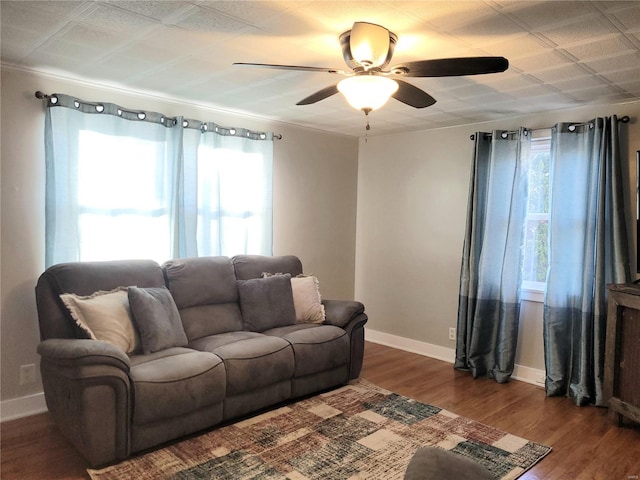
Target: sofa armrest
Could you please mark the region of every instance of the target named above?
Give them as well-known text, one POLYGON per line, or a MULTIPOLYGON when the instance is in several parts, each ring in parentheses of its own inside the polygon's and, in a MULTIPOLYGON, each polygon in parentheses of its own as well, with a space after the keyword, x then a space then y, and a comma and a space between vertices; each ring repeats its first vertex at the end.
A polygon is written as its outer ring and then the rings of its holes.
POLYGON ((357 379, 360 374, 363 362, 364 350, 364 326, 368 319, 367 315, 364 313, 365 307, 361 302, 344 300, 323 300, 322 302, 325 308, 325 324, 334 325, 342 328, 350 335, 350 355, 349 380, 357 379))
POLYGON ((73 339, 49 339, 39 343, 38 352, 41 356, 40 366, 47 409, 61 432, 88 461, 92 468, 126 458, 130 453, 130 420, 132 408, 132 387, 129 375, 130 361, 125 353, 111 344, 95 340, 73 339))
POLYGON ((364 306, 361 302, 344 300, 321 300, 325 308, 325 324, 337 326, 344 328, 355 318, 364 313, 364 306))
POLYGON ((76 367, 92 365, 99 365, 112 366, 121 369, 128 374, 130 367, 130 359, 124 351, 107 342, 97 340, 79 339, 49 339, 39 343, 37 351, 44 360, 62 366, 76 367))

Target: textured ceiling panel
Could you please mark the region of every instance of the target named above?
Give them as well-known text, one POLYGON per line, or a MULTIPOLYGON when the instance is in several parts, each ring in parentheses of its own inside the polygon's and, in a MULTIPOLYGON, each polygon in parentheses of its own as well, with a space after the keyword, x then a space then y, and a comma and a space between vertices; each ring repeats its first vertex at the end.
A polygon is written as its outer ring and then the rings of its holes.
POLYGON ((1 61, 6 65, 33 69, 137 91, 151 93, 231 111, 344 134, 363 136, 365 115, 350 108, 340 93, 313 105, 297 106, 299 100, 342 79, 341 75, 233 66, 233 62, 247 62, 318 66, 349 70, 342 58, 338 36, 357 20, 382 24, 399 36, 391 65, 408 61, 463 56, 504 56, 510 60, 510 68, 504 73, 463 77, 407 78, 408 82, 432 95, 438 102, 431 107, 418 110, 392 99, 381 110, 370 113, 371 135, 434 128, 582 105, 640 100, 640 1, 513 1, 491 0, 457 1, 217 1, 202 0, 166 1, 24 1, 0 0, 1 61))

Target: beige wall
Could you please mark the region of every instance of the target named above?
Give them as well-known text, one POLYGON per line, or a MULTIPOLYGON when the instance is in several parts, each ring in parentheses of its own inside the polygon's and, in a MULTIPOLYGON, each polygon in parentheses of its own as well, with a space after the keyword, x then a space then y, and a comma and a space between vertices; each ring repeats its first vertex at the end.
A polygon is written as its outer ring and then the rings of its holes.
MULTIPOLYGON (((360 141, 359 159, 355 297, 365 303, 369 317, 368 329, 451 349, 455 349, 455 342, 448 339, 448 329, 456 325, 460 267, 473 143, 468 137, 476 131, 490 131, 494 128, 514 129, 520 126, 543 128, 561 121, 583 121, 594 117, 615 114, 633 116, 633 122, 620 127, 624 149, 629 161, 629 186, 635 190, 635 151, 640 149, 640 102, 631 104, 582 108, 515 118, 506 118, 501 121, 379 137, 369 137, 368 142, 360 141)), ((544 369, 542 334, 542 309, 540 303, 525 302, 522 309, 519 347, 516 364, 540 370, 544 369)), ((629 203, 629 218, 635 218, 635 200, 629 203)))
POLYGON ((43 104, 34 97, 34 91, 66 93, 87 100, 97 100, 174 115, 181 115, 226 125, 273 131, 283 134, 283 140, 276 141, 274 147, 274 254, 295 254, 301 258, 306 271, 317 275, 321 283, 321 291, 326 298, 353 298, 355 250, 355 228, 358 142, 356 138, 329 134, 246 116, 235 115, 146 95, 140 95, 10 68, 3 68, 1 90, 1 284, 1 397, 3 401, 41 392, 41 381, 25 386, 19 386, 19 366, 39 363, 36 349, 39 339, 34 297, 34 286, 44 267, 44 189, 43 104))

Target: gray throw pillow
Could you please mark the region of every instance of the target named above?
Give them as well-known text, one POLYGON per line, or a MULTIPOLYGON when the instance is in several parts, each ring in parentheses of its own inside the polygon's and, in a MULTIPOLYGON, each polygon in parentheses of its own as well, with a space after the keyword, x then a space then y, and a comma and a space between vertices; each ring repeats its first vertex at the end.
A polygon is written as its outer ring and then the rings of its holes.
POLYGON ((165 288, 147 288, 129 287, 128 294, 130 308, 139 332, 143 353, 148 354, 168 348, 186 346, 188 342, 177 307, 169 290, 165 288))
POLYGON ((259 332, 278 327, 296 324, 296 317, 291 284, 291 275, 287 274, 261 278, 237 281, 240 304, 245 330, 259 332))

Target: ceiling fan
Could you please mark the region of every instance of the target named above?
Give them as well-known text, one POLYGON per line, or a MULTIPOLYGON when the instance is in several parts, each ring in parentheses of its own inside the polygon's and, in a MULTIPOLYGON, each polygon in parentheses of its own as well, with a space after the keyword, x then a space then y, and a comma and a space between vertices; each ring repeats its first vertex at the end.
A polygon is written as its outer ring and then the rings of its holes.
POLYGON ((352 107, 368 113, 384 105, 390 97, 415 108, 424 108, 434 104, 436 100, 426 92, 402 79, 404 77, 438 77, 471 75, 503 72, 509 67, 509 61, 503 57, 467 57, 424 60, 401 63, 385 70, 391 60, 398 36, 380 25, 364 22, 355 22, 352 29, 341 34, 339 38, 344 60, 352 72, 331 68, 289 65, 246 63, 234 63, 234 65, 337 74, 347 77, 336 84, 322 89, 298 102, 297 105, 309 105, 325 99, 341 91, 352 107))

